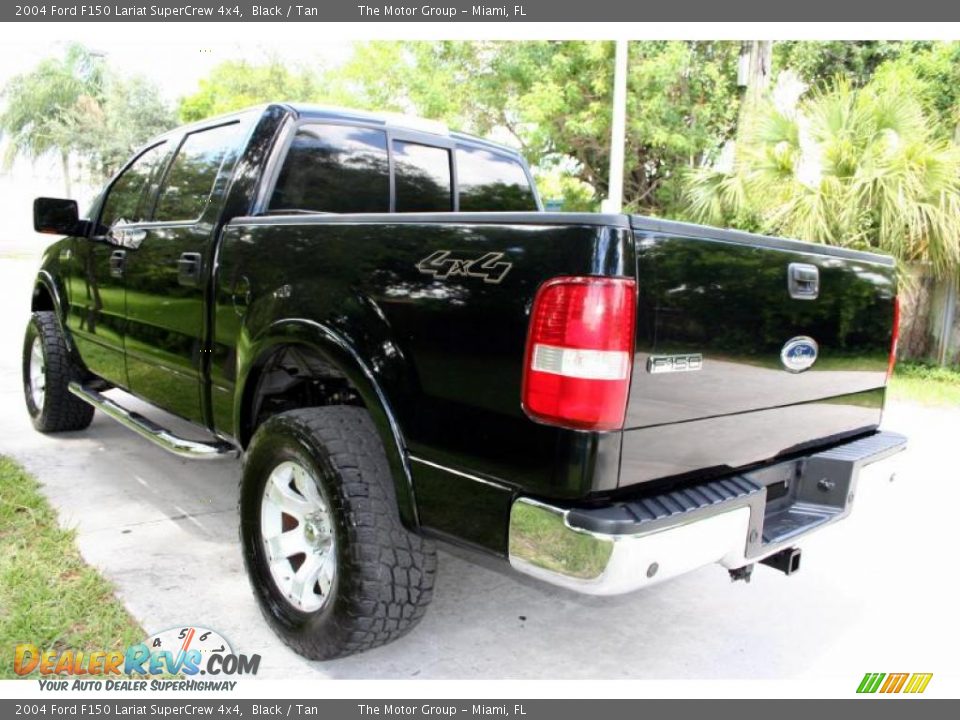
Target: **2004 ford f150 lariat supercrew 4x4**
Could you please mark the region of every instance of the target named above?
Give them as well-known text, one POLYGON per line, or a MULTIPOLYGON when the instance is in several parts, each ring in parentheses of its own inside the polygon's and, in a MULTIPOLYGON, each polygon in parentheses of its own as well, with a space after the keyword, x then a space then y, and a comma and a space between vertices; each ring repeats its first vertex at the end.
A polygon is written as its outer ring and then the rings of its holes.
POLYGON ((36 281, 23 352, 24 399, 35 426, 42 432, 75 431, 89 426, 95 407, 175 454, 200 458, 243 452, 240 534, 254 593, 277 634, 305 656, 329 659, 383 644, 410 630, 430 602, 436 567, 434 540, 445 540, 503 559, 519 572, 594 595, 628 592, 716 561, 744 579, 758 561, 790 573, 799 568, 798 538, 849 513, 860 468, 904 448, 905 438, 878 430, 897 334, 896 274, 889 257, 637 216, 543 212, 525 161, 510 149, 430 124, 350 111, 275 104, 173 130, 148 144, 114 177, 83 220, 74 201, 39 198, 33 207, 36 230, 66 236, 47 249, 36 281), (197 425, 197 436, 190 439, 124 407, 116 388, 197 425))

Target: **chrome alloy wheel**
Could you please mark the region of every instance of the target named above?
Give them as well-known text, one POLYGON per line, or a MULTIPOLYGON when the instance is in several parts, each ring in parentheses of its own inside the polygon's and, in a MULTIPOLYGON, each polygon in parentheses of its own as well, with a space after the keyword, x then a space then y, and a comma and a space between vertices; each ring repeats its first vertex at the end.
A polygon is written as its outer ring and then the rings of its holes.
POLYGON ((32 401, 38 412, 42 411, 45 397, 46 378, 45 369, 45 363, 42 346, 41 339, 38 335, 32 343, 30 356, 29 371, 29 389, 32 401))
POLYGON ((261 536, 272 579, 277 589, 292 606, 303 612, 315 612, 324 606, 329 596, 336 570, 336 550, 332 519, 327 505, 311 472, 297 462, 285 461, 274 468, 265 484, 261 506, 261 536))

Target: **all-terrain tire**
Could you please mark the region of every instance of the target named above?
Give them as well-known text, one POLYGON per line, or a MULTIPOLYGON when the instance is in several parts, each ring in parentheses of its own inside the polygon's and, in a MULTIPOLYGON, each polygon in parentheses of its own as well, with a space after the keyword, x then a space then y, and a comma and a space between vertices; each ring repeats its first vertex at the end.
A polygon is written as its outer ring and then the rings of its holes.
POLYGON ((26 406, 34 426, 39 432, 50 433, 82 430, 89 426, 94 416, 94 408, 69 392, 68 385, 73 380, 81 381, 82 371, 72 360, 59 322, 52 311, 33 312, 27 326, 23 349, 23 383, 26 406), (42 375, 44 382, 42 399, 39 403, 31 384, 31 364, 35 345, 42 358, 42 375))
POLYGON ((430 601, 436 572, 436 555, 433 543, 403 527, 398 513, 393 481, 380 437, 367 411, 346 405, 297 410, 275 415, 258 428, 246 453, 240 496, 241 536, 246 569, 262 611, 280 638, 298 653, 312 659, 326 660, 361 652, 390 642, 410 631, 422 617, 430 601), (261 525, 261 511, 267 481, 276 468, 285 463, 301 464, 314 479, 329 513, 334 539, 335 574, 319 610, 305 613, 290 603, 272 577, 261 525))

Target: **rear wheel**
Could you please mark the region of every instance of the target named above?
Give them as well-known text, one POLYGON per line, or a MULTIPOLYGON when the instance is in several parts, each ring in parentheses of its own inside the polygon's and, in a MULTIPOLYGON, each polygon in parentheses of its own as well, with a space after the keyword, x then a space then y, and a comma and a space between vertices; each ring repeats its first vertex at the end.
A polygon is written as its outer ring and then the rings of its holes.
POLYGON ((23 384, 26 407, 35 428, 45 433, 82 430, 90 425, 95 409, 70 393, 68 388, 70 381, 80 379, 82 374, 71 358, 59 323, 53 312, 34 312, 26 329, 23 350, 23 384))
POLYGON ((245 457, 240 506, 242 542, 246 567, 260 607, 278 635, 296 651, 312 659, 332 659, 369 649, 397 639, 414 627, 430 602, 437 561, 432 543, 404 528, 399 518, 391 474, 379 436, 367 412, 358 407, 336 406, 298 410, 272 416, 257 430, 245 457))

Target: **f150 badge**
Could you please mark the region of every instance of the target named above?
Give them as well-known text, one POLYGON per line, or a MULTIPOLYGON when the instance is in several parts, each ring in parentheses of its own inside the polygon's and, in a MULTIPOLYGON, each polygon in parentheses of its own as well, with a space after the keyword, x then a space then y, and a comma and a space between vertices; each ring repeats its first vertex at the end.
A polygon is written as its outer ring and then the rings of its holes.
POLYGON ((654 374, 699 371, 703 366, 703 361, 702 354, 698 353, 694 354, 672 355, 653 355, 648 357, 647 364, 647 373, 654 374))
POLYGON ((800 336, 790 339, 783 347, 781 353, 781 361, 785 369, 793 373, 803 372, 811 367, 817 359, 819 350, 816 341, 806 336, 800 336))
POLYGON ((458 276, 481 278, 485 283, 496 284, 500 283, 512 268, 512 263, 500 261, 504 254, 499 252, 493 252, 487 253, 478 258, 468 259, 453 258, 450 251, 441 250, 433 253, 419 262, 416 267, 419 272, 442 279, 458 276))

